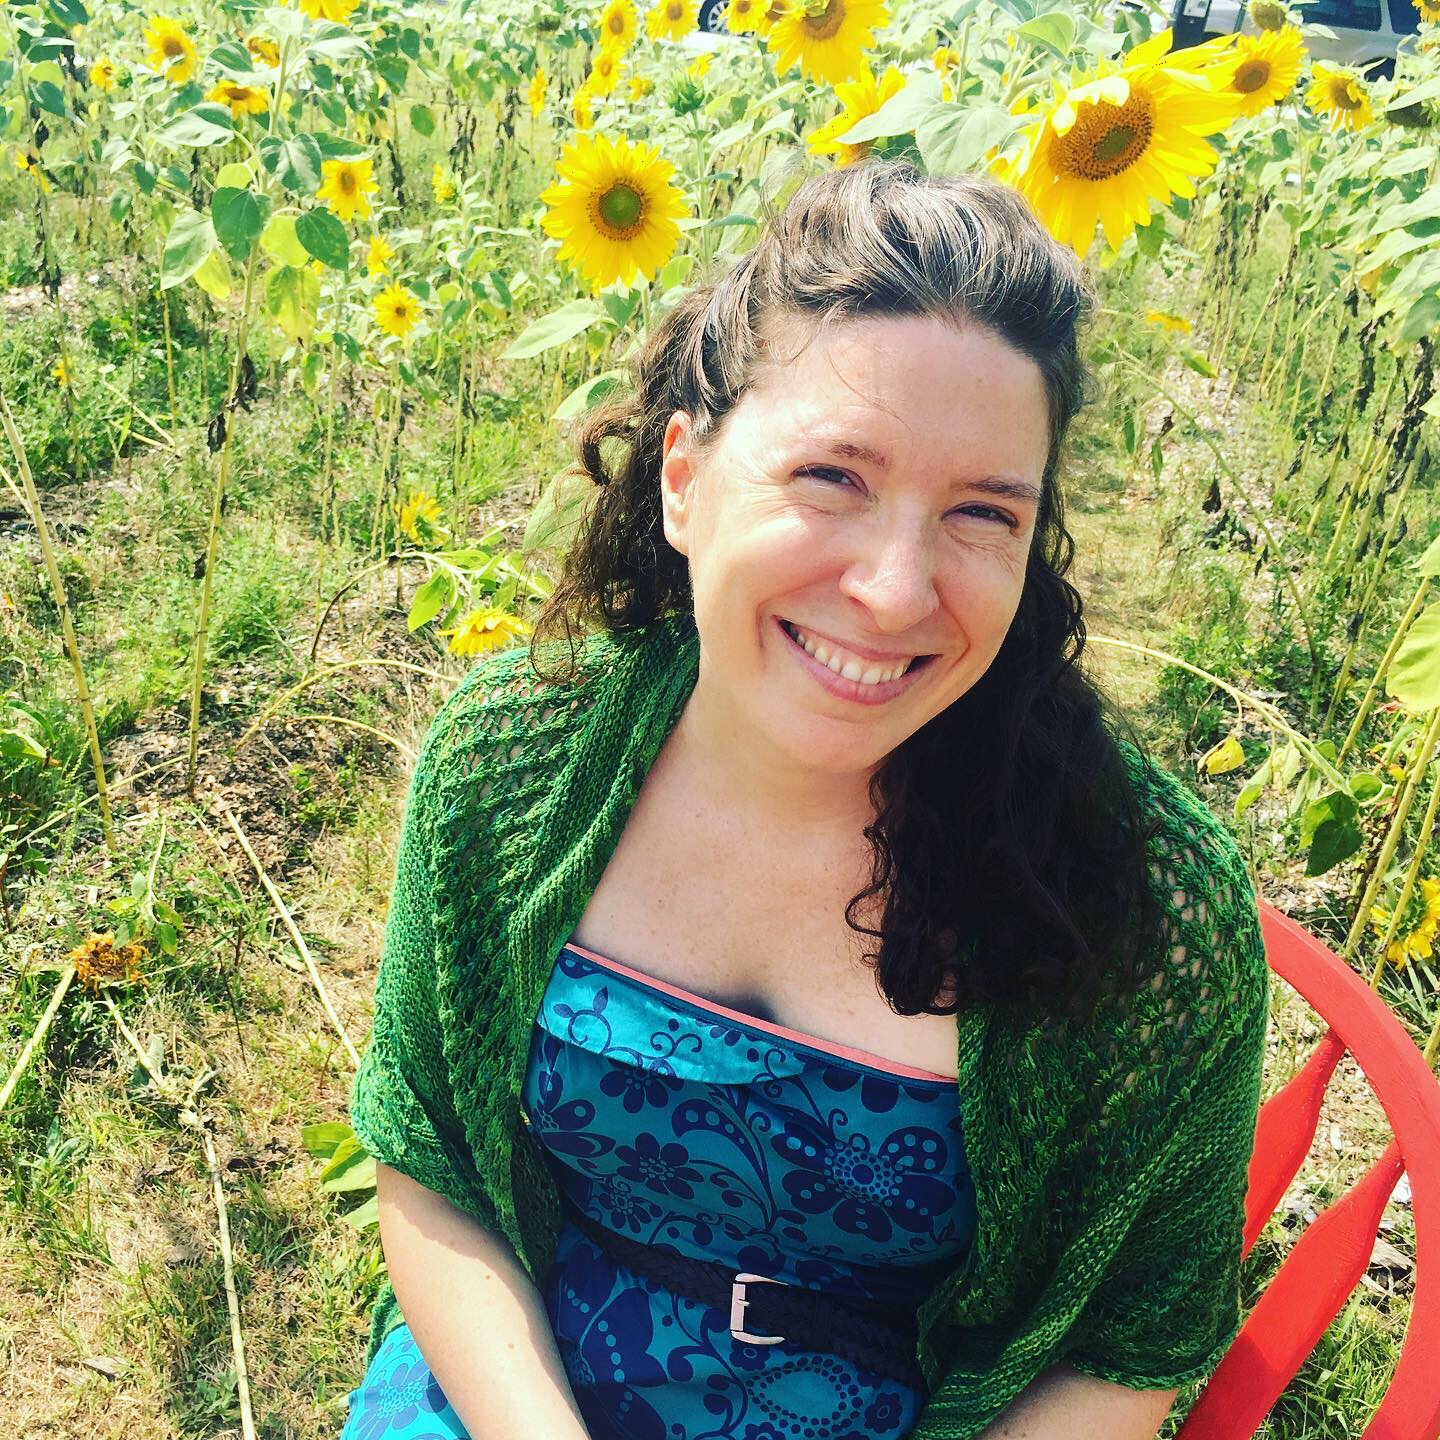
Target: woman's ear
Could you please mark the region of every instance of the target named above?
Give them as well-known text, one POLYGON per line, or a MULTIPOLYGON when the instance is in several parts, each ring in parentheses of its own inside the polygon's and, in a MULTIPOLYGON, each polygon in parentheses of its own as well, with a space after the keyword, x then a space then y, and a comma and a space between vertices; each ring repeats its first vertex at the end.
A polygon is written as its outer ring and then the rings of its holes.
POLYGON ((677 409, 667 422, 662 442, 662 458, 660 472, 662 523, 666 540, 678 553, 688 556, 688 535, 692 519, 695 470, 693 448, 693 422, 686 412, 677 409))

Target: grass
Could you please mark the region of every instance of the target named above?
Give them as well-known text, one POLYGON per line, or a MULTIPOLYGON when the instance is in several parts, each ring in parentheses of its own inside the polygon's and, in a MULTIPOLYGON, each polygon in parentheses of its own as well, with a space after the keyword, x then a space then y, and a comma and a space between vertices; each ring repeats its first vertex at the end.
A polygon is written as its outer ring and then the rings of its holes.
MULTIPOLYGON (((83 484, 47 469, 47 504, 71 523, 57 528, 116 796, 117 854, 102 850, 83 738, 30 531, 12 526, 0 556, 0 591, 11 599, 1 658, 9 684, 55 728, 57 766, 36 777, 0 771, 1 820, 26 833, 49 821, 9 885, 16 912, 0 981, 0 1055, 6 1070, 48 1003, 58 960, 90 931, 114 925, 105 905, 151 864, 165 817, 155 888, 187 920, 177 957, 147 960, 150 985, 112 994, 133 1033, 167 1076, 214 1075, 198 1099, 215 1124, 257 1422, 265 1440, 319 1440, 339 1433, 347 1391, 360 1380, 368 1312, 383 1273, 377 1234, 349 1227, 299 1139, 303 1125, 344 1118, 351 1069, 244 854, 214 812, 183 795, 190 649, 210 494, 200 389, 191 373, 173 448, 118 447, 105 393, 85 383, 91 365, 135 362, 150 404, 163 392, 152 313, 119 320, 109 291, 75 313, 83 484)), ((154 1090, 101 1001, 76 988, 0 1121, 0 1404, 16 1434, 162 1440, 239 1432, 238 1404, 209 1179, 196 1135, 154 1090)), ((315 408, 297 388, 271 389, 264 363, 261 403, 239 421, 206 673, 200 795, 223 793, 295 915, 351 1040, 365 1044, 405 775, 402 753, 351 728, 278 717, 242 749, 229 753, 262 704, 302 677, 317 616, 332 593, 366 558, 377 441, 367 381, 344 395, 336 446, 345 547, 337 556, 321 541, 315 408)), ((1146 437, 1133 462, 1116 437, 1115 408, 1097 407, 1077 431, 1068 503, 1090 632, 1162 648, 1257 686, 1294 685, 1296 640, 1277 618, 1251 553, 1219 535, 1201 506, 1215 463, 1205 443, 1180 425, 1165 438, 1159 480, 1146 458, 1165 406, 1141 405, 1146 437)), ((401 483, 440 493, 457 534, 476 535, 496 519, 516 527, 567 452, 545 419, 555 381, 534 365, 494 376, 495 397, 472 418, 465 472, 451 476, 453 424, 445 387, 407 416, 401 483)), ((1260 1433, 1283 1440, 1358 1434, 1385 1387, 1408 1317, 1403 1283, 1390 1296, 1362 1287, 1322 1340, 1260 1433)), ((1096 674, 1170 763, 1183 768, 1233 721, 1229 705, 1202 682, 1096 641, 1088 652, 1096 674)), ((1318 1209, 1358 1176, 1388 1138, 1382 1114, 1348 1060, 1335 1080, 1293 1205, 1318 1209)), ((339 714, 382 729, 413 752, 445 688, 396 671, 351 670, 288 711, 339 714)), ((409 634, 389 576, 336 609, 323 639, 341 655, 403 658, 459 675, 429 633, 409 634)), ((1238 831, 1258 875, 1321 915, 1344 877, 1302 886, 1283 816, 1256 805, 1238 831)), ((1276 420, 1239 401, 1224 409, 1199 376, 1171 363, 1163 380, 1215 426, 1233 456, 1284 453, 1276 420)), ((1266 1090, 1279 1088, 1319 1035, 1306 1007, 1277 982, 1266 1090)), ((1293 1206, 1274 1217, 1245 1267, 1252 1300, 1300 1231, 1293 1206)), ((0 351, 0 373, 54 344, 53 319, 43 307, 16 318, 0 351)), ((69 442, 53 394, 36 385, 21 408, 45 455, 69 442)), ((1390 976, 1384 994, 1415 1030, 1428 1023, 1427 998, 1390 976)), ((1411 1213, 1392 1202, 1386 1239, 1413 1255, 1411 1213)), ((1236 785, 1229 778, 1196 784, 1228 815, 1236 785)), ((13 218, 0 225, 0 267, 21 255, 13 218)), ((1182 305, 1184 277, 1150 303, 1182 305)), ((478 337, 486 354, 498 349, 498 325, 478 337)), ((1245 323, 1260 324, 1263 276, 1245 323)), ((1117 285, 1109 303, 1136 305, 1117 285)))

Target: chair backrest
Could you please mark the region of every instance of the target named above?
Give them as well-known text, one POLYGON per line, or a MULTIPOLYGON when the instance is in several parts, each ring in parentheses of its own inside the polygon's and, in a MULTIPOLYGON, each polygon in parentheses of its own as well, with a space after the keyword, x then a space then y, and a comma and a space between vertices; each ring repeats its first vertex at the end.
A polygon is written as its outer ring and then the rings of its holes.
POLYGON ((1363 1178, 1308 1226, 1268 1285, 1181 1426, 1174 1440, 1249 1440, 1368 1268, 1386 1202, 1402 1173, 1409 1174, 1416 1236, 1415 1286, 1404 1345, 1391 1384, 1360 1440, 1435 1440, 1440 1433, 1440 1210, 1440 1084, 1399 1019, 1351 968, 1311 933, 1263 901, 1260 912, 1269 966, 1305 998, 1329 1028, 1297 1076, 1261 1107, 1249 1176, 1244 1247, 1247 1254, 1292 1181, 1313 1142, 1327 1082, 1345 1050, 1353 1056, 1387 1115, 1395 1138, 1363 1178))

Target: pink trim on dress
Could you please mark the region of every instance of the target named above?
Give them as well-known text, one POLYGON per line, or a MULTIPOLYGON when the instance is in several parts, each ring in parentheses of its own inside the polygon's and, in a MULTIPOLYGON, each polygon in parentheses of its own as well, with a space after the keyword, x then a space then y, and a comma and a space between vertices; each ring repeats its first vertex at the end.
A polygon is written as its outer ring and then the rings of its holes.
POLYGON ((643 973, 629 966, 568 941, 565 947, 601 966, 651 988, 743 1024, 897 1076, 957 1084, 955 1078, 881 1057, 860 1049, 829 1041, 770 1022, 724 1005, 643 973))

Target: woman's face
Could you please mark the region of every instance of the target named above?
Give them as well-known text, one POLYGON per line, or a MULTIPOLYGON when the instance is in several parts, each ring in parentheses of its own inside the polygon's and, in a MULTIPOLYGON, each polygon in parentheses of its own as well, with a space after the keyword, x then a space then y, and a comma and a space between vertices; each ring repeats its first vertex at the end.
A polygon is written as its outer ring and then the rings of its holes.
POLYGON ((1034 363, 986 329, 956 330, 935 319, 904 317, 842 321, 816 336, 793 361, 768 365, 726 420, 712 449, 696 452, 686 412, 674 412, 664 434, 661 479, 665 537, 689 562, 702 659, 695 701, 761 758, 837 773, 870 770, 900 743, 971 688, 997 654, 1019 606, 1048 449, 1048 412, 1041 372, 1034 363))

